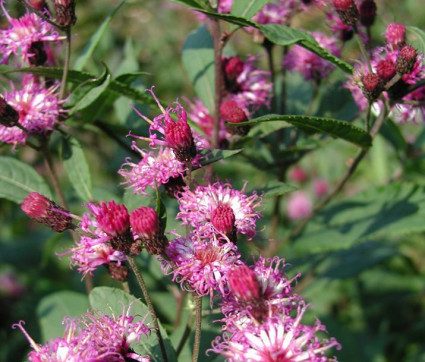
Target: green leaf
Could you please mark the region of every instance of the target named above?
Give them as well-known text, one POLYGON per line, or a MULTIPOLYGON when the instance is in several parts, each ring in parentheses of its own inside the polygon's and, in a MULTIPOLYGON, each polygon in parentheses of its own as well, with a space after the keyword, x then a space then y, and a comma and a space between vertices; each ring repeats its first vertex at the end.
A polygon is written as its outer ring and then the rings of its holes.
POLYGON ((242 149, 232 150, 208 149, 204 149, 199 152, 201 156, 200 165, 205 166, 218 161, 235 155, 244 150, 242 149))
MULTIPOLYGON (((117 97, 122 96, 132 99, 146 105, 152 106, 156 106, 156 103, 152 97, 121 81, 117 80, 110 80, 109 86, 106 90, 108 94, 111 94, 117 97)), ((18 69, 14 68, 13 69, 9 67, 0 72, 0 74, 4 74, 17 72, 30 73, 37 75, 60 80, 62 77, 62 68, 50 67, 34 67, 18 69)), ((81 85, 82 83, 95 82, 100 78, 92 74, 85 72, 70 70, 68 76, 68 81, 77 85, 81 85)), ((122 79, 120 75, 117 79, 122 79)))
POLYGON ((121 7, 127 0, 123 0, 104 20, 100 26, 95 33, 91 37, 80 55, 77 59, 73 68, 76 70, 82 70, 89 60, 93 56, 95 49, 98 45, 107 28, 113 17, 118 11, 121 7))
POLYGON ((76 112, 87 108, 99 99, 99 98, 105 91, 109 86, 111 79, 111 75, 106 71, 104 78, 102 75, 102 82, 98 86, 94 87, 87 92, 83 97, 81 97, 71 109, 69 113, 71 115, 76 112))
POLYGON ((201 3, 199 1, 195 0, 168 0, 170 1, 178 4, 188 6, 197 9, 202 9, 203 7, 201 3))
MULTIPOLYGON (((89 295, 90 306, 94 309, 108 315, 113 315, 117 316, 123 314, 123 308, 127 308, 131 303, 131 307, 130 311, 132 316, 135 316, 135 321, 142 320, 145 316, 149 314, 148 307, 133 296, 126 293, 119 289, 107 287, 95 287, 89 295)), ((162 361, 161 354, 156 334, 153 330, 147 337, 142 336, 139 344, 133 343, 131 346, 137 354, 150 354, 153 361, 162 361)), ((160 323, 160 329, 166 348, 169 361, 177 361, 175 353, 167 334, 160 323)), ((150 316, 147 317, 146 322, 153 326, 153 324, 150 316)))
POLYGON ((374 238, 387 237, 393 237, 411 233, 425 232, 425 186, 419 186, 408 183, 393 183, 393 184, 372 189, 334 205, 326 208, 310 223, 304 233, 295 240, 294 247, 301 252, 321 252, 335 250, 347 249, 358 243, 374 238))
POLYGON ((214 110, 214 98, 215 94, 214 75, 214 50, 213 39, 205 26, 201 26, 201 27, 191 32, 187 38, 183 47, 182 61, 189 78, 193 85, 198 96, 212 114, 214 110))
POLYGON ((199 11, 205 14, 215 18, 220 19, 233 24, 240 26, 246 26, 258 28, 258 24, 245 18, 238 16, 237 16, 230 14, 223 14, 211 11, 200 9, 198 8, 199 11))
POLYGON ((372 138, 366 131, 347 122, 330 118, 298 115, 275 115, 271 114, 257 118, 256 118, 246 122, 238 123, 238 125, 253 125, 264 122, 280 121, 284 121, 293 125, 294 126, 304 130, 315 132, 319 132, 327 134, 333 137, 340 138, 364 148, 372 146, 372 138))
POLYGON ((263 8, 265 4, 266 4, 272 1, 270 0, 234 0, 232 6, 231 13, 234 15, 240 16, 247 19, 251 19, 257 12, 263 8))
POLYGON ((37 315, 39 319, 42 334, 42 338, 44 342, 54 338, 63 337, 65 326, 61 323, 64 317, 78 317, 87 312, 89 305, 88 299, 86 295, 70 291, 61 291, 49 295, 43 298, 37 307, 37 315))
POLYGON ((265 186, 260 188, 256 188, 257 193, 261 195, 262 194, 263 194, 263 198, 272 198, 276 196, 284 195, 294 191, 298 189, 294 186, 278 181, 269 181, 271 182, 267 182, 265 186))
POLYGON ((327 50, 320 46, 316 40, 308 33, 285 26, 284 25, 272 24, 261 25, 257 24, 257 27, 261 30, 268 40, 277 45, 286 46, 297 44, 309 50, 338 67, 346 73, 351 74, 353 70, 352 66, 332 54, 327 50))
POLYGON ((62 139, 62 158, 66 172, 72 185, 80 199, 84 202, 89 201, 93 199, 91 177, 89 167, 83 150, 78 140, 72 137, 62 139))
POLYGON ((11 157, 4 156, 0 156, 0 198, 4 198, 20 204, 26 196, 31 192, 37 192, 52 200, 52 195, 48 186, 42 177, 30 166, 22 162, 11 157))
POLYGON ((417 50, 422 53, 425 54, 425 32, 422 30, 416 27, 412 26, 407 26, 406 28, 407 30, 415 35, 416 39, 412 41, 412 45, 414 45, 417 50))

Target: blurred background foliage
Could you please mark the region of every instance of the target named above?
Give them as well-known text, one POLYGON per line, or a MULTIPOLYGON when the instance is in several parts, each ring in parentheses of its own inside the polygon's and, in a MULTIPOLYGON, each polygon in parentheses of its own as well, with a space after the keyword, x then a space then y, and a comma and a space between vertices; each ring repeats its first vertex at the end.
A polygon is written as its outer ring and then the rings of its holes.
MULTIPOLYGON (((253 243, 240 243, 240 247, 247 260, 253 254, 272 252, 287 260, 289 277, 302 270, 303 276, 295 289, 313 304, 308 316, 311 322, 317 317, 324 322, 330 335, 336 337, 344 348, 334 354, 342 361, 425 361, 425 237, 424 230, 425 206, 425 132, 422 124, 405 125, 395 129, 387 125, 377 138, 371 151, 341 195, 313 220, 303 234, 290 243, 269 246, 268 238, 274 198, 265 198, 260 234, 253 243)), ((58 257, 57 253, 65 252, 73 244, 68 234, 56 234, 28 219, 13 202, 0 199, 0 361, 22 361, 29 347, 22 334, 10 328, 13 323, 24 320, 28 331, 37 342, 48 338, 54 325, 59 326, 62 315, 76 316, 87 309, 84 286, 79 273, 70 269, 68 256, 58 257), (58 292, 68 294, 56 296, 58 292)), ((183 45, 189 33, 200 25, 194 14, 185 8, 165 1, 129 0, 112 19, 85 70, 100 76, 106 65, 113 76, 134 72, 146 72, 132 81, 132 85, 142 91, 153 84, 159 97, 166 104, 184 96, 190 99, 196 94, 182 66, 181 57, 183 45)), ((136 204, 147 202, 125 191, 117 172, 126 157, 134 156, 111 139, 111 133, 130 145, 125 136, 130 128, 134 134, 147 134, 147 125, 131 108, 133 101, 122 97, 104 107, 91 122, 83 122, 77 117, 68 121, 69 131, 76 136, 82 145, 89 163, 95 199, 114 199, 136 204)), ((243 153, 216 164, 215 169, 220 178, 231 180, 236 187, 241 187, 244 180, 249 180, 248 189, 260 189, 276 178, 276 169, 267 164, 272 151, 254 138, 243 153)), ((344 173, 347 161, 357 151, 354 146, 338 140, 327 141, 319 140, 320 146, 301 160, 301 164, 311 180, 294 186, 312 193, 312 178, 320 177, 332 185, 344 173)), ((102 21, 120 2, 112 1, 78 0, 76 9, 78 20, 73 33, 73 63, 102 21)), ((394 1, 378 1, 379 16, 373 29, 375 46, 381 41, 386 25, 395 21, 421 28, 425 27, 425 9, 417 0, 394 1)), ((314 114, 349 120, 355 119, 356 109, 348 91, 340 91, 342 72, 336 71, 325 83, 314 114)), ((166 327, 172 331, 175 304, 168 278, 164 278, 156 262, 145 255, 139 262, 153 293, 153 298, 166 327)), ((288 114, 302 114, 310 102, 312 87, 296 75, 288 75, 288 114)), ((262 66, 267 67, 263 49, 242 30, 232 39, 230 51, 243 57, 247 54, 259 54, 262 66)), ((296 17, 293 26, 313 30, 323 25, 323 15, 319 10, 296 17)), ((71 210, 78 215, 83 208, 64 171, 59 169, 71 210)), ((32 150, 19 147, 12 156, 31 164, 45 177, 41 161, 32 150)), ((179 228, 173 217, 177 210, 174 200, 167 199, 168 229, 179 228)), ((356 45, 352 40, 344 50, 343 58, 350 61, 359 57, 356 45)), ((120 286, 111 280, 106 271, 94 277, 95 285, 120 286)), ((285 235, 292 223, 284 217, 278 229, 278 235, 285 235)), ((52 151, 59 155, 59 138, 52 142, 52 151)), ((0 155, 10 155, 10 146, 0 146, 0 155)), ((210 322, 211 336, 218 332, 218 325, 210 322)), ((11 11, 21 12, 23 7, 13 4, 11 11)), ((136 103, 137 108, 146 113, 147 107, 136 103)), ((306 146, 316 148, 315 144, 306 142, 306 146)), ((204 350, 210 345, 205 337, 204 350)), ((286 201, 284 196, 280 201, 283 207, 286 201)), ((170 338, 178 338, 179 330, 170 338)))

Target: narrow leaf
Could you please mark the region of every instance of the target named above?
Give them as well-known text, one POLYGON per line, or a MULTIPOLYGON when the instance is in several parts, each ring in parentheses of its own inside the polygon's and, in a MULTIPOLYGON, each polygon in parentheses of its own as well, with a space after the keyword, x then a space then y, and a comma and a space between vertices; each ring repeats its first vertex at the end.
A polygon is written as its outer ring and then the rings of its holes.
POLYGON ((86 202, 93 199, 91 177, 88 164, 82 148, 77 139, 71 137, 69 138, 63 138, 62 149, 62 158, 64 163, 64 167, 70 180, 72 185, 80 199, 84 202, 86 202))
POLYGON ((364 148, 371 146, 372 140, 371 136, 366 131, 347 122, 330 118, 298 115, 274 115, 272 114, 253 119, 247 122, 239 123, 237 125, 252 125, 264 122, 280 121, 284 121, 291 124, 296 127, 314 132, 320 132, 328 134, 334 137, 343 139, 364 148))
POLYGON ((20 204, 26 196, 31 192, 37 192, 51 199, 52 195, 48 186, 42 177, 30 166, 22 162, 11 157, 4 156, 0 156, 0 198, 4 198, 20 204))
POLYGON ((82 70, 90 58, 92 57, 95 50, 106 30, 113 17, 121 7, 127 0, 123 0, 104 20, 100 26, 95 33, 91 37, 80 55, 77 59, 73 68, 76 70, 82 70))
POLYGON ((262 193, 264 198, 271 198, 277 196, 284 195, 291 192, 295 191, 297 189, 296 187, 282 182, 276 181, 273 181, 266 183, 266 186, 260 188, 256 188, 257 193, 261 195, 262 193))
POLYGON ((270 0, 234 0, 233 3, 231 12, 234 16, 235 15, 243 17, 247 19, 251 19, 257 12, 263 8, 265 4, 266 4, 272 1, 270 0))
POLYGON ((88 107, 94 103, 106 90, 109 86, 110 84, 111 78, 110 74, 108 74, 102 84, 98 86, 93 88, 86 93, 72 108, 70 111, 71 115, 76 112, 84 109, 88 107))
POLYGON ((184 44, 182 57, 183 65, 193 85, 198 96, 209 110, 212 114, 214 110, 214 98, 215 94, 214 77, 214 50, 213 39, 205 26, 201 26, 201 27, 190 33, 184 44))
POLYGON ((230 157, 239 153, 244 150, 243 149, 231 150, 224 150, 214 149, 210 150, 206 149, 200 151, 201 156, 200 165, 205 166, 223 159, 230 157))
POLYGON ((332 54, 327 50, 320 46, 316 40, 309 34, 283 25, 273 24, 268 24, 264 25, 256 25, 261 30, 268 40, 277 45, 286 46, 294 44, 297 44, 309 50, 338 67, 346 73, 351 74, 353 70, 352 66, 332 54))

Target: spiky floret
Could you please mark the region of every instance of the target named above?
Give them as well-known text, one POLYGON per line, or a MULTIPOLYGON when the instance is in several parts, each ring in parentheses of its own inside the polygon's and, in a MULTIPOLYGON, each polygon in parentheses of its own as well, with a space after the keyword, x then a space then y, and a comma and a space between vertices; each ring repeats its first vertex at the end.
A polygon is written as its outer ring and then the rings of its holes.
POLYGON ((207 234, 212 231, 221 232, 214 227, 212 220, 213 214, 217 208, 227 206, 231 209, 234 215, 234 223, 237 233, 245 234, 252 238, 255 234, 256 221, 261 215, 256 209, 261 205, 261 197, 254 192, 248 197, 245 193, 246 183, 241 191, 233 189, 229 183, 216 182, 216 183, 196 187, 193 191, 186 188, 178 197, 180 208, 177 218, 181 219, 183 224, 187 224, 197 229, 200 234, 207 234))

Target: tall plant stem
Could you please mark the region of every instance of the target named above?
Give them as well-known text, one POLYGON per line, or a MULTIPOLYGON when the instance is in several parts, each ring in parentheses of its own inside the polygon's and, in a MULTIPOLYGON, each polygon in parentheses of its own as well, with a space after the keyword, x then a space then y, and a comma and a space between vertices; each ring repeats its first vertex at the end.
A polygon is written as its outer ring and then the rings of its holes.
POLYGON ((136 264, 135 260, 131 257, 127 255, 127 259, 129 264, 135 275, 139 286, 142 292, 152 318, 154 324, 155 330, 158 340, 163 358, 164 361, 167 362, 168 360, 167 356, 164 342, 159 328, 158 318, 156 314, 155 310, 150 298, 146 285, 142 276, 136 264))
POLYGON ((273 97, 271 103, 271 108, 273 113, 277 112, 277 101, 276 80, 276 75, 273 58, 273 44, 271 44, 267 42, 268 43, 262 44, 265 49, 267 54, 268 66, 270 72, 272 84, 273 84, 273 97))
POLYGON ((198 360, 199 353, 200 347, 201 333, 202 315, 202 296, 194 296, 195 306, 195 313, 196 317, 195 324, 195 333, 194 344, 193 349, 192 362, 197 362, 198 360))
POLYGON ((63 70, 61 84, 59 96, 61 100, 65 98, 66 88, 66 83, 67 81, 70 64, 71 46, 71 26, 68 26, 65 30, 66 35, 65 48, 65 53, 63 70))
POLYGON ((222 59, 221 61, 223 44, 221 37, 220 29, 220 25, 218 20, 212 17, 212 28, 214 47, 214 82, 215 86, 214 107, 214 124, 212 144, 213 148, 218 148, 219 142, 220 120, 220 109, 222 98, 222 59))
MULTIPOLYGON (((362 149, 359 153, 343 176, 337 184, 331 193, 318 204, 313 210, 310 216, 298 224, 292 231, 285 240, 285 241, 293 239, 301 233, 309 222, 312 219, 340 192, 356 170, 358 166, 368 152, 369 148, 365 149, 362 149)), ((370 132, 372 139, 376 136, 383 124, 387 116, 388 112, 388 107, 385 101, 377 120, 370 132)))
POLYGON ((353 25, 353 30, 355 34, 356 39, 361 53, 367 64, 369 72, 373 72, 369 57, 364 43, 362 39, 359 34, 358 28, 356 24, 353 25))

